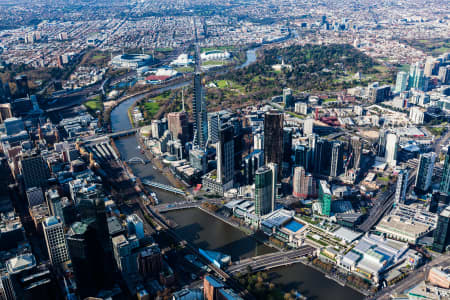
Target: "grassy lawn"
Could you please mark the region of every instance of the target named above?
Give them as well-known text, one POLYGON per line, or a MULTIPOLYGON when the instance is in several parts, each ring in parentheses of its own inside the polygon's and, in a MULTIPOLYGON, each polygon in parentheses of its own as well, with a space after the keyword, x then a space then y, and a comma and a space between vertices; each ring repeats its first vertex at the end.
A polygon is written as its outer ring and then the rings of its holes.
POLYGON ((106 56, 102 55, 95 55, 91 58, 94 60, 101 60, 106 58, 106 56))
POLYGON ((391 180, 387 177, 378 177, 377 179, 384 182, 388 182, 391 180))
POLYGON ((444 126, 440 127, 428 127, 428 130, 434 135, 438 137, 442 135, 446 129, 446 127, 444 126))
POLYGON ((97 111, 98 110, 102 111, 103 109, 103 103, 99 100, 101 99, 91 99, 93 100, 89 100, 84 103, 84 106, 89 109, 93 111, 97 111))
POLYGON ((179 67, 174 69, 179 72, 184 73, 194 72, 194 67, 192 66, 188 66, 184 67, 179 67))
POLYGON ((228 64, 228 62, 227 61, 215 60, 210 60, 212 61, 208 61, 202 62, 203 67, 204 66, 220 66, 228 64))
POLYGON ((155 102, 148 102, 144 104, 144 108, 148 113, 149 117, 153 116, 154 115, 158 112, 160 106, 159 103, 155 102))
POLYGON ((202 53, 205 52, 217 50, 226 50, 230 51, 234 49, 234 47, 232 46, 221 46, 217 47, 209 47, 201 48, 201 51, 202 53))
POLYGON ((335 102, 337 101, 337 98, 329 98, 322 101, 324 102, 322 103, 335 102))
POLYGON ((293 112, 287 111, 285 111, 286 113, 292 116, 300 119, 304 119, 305 117, 305 116, 297 114, 293 112))

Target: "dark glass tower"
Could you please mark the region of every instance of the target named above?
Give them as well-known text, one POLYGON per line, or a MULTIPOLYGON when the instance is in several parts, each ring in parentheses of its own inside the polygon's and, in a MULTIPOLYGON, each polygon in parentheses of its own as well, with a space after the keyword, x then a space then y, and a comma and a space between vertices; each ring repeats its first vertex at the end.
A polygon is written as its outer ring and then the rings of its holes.
POLYGON ((270 111, 265 114, 264 121, 264 152, 265 164, 273 163, 277 164, 278 168, 278 175, 277 177, 280 181, 281 177, 281 169, 283 158, 283 125, 284 119, 282 113, 277 111, 270 111))
POLYGON ((194 77, 194 96, 192 104, 193 104, 194 131, 194 144, 198 146, 203 149, 206 145, 208 137, 208 125, 207 116, 206 103, 204 98, 204 94, 201 77, 200 73, 196 73, 194 77))
POLYGON ((444 194, 448 195, 448 194, 450 190, 450 148, 445 156, 444 169, 443 167, 442 177, 440 185, 440 192, 444 194))
POLYGON ((450 241, 450 207, 447 207, 439 216, 437 226, 434 232, 434 239, 432 247, 432 251, 436 251, 441 253, 445 251, 446 248, 450 241))

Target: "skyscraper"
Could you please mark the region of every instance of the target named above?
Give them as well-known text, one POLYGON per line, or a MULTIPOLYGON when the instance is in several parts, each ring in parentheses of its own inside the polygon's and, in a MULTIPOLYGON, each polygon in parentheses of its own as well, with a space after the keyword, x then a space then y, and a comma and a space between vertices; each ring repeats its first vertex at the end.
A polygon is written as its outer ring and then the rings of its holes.
POLYGON ((21 168, 21 172, 24 180, 25 187, 26 189, 37 186, 41 187, 47 185, 47 181, 50 175, 47 165, 40 154, 35 153, 28 155, 24 155, 20 161, 21 168))
POLYGON ((330 174, 328 174, 332 177, 336 177, 338 176, 342 173, 343 165, 343 148, 341 142, 335 141, 332 144, 332 153, 330 169, 330 174))
POLYGON ((355 136, 353 137, 352 137, 350 142, 351 152, 351 166, 354 170, 358 170, 360 167, 361 158, 362 152, 362 142, 360 138, 356 136, 355 136))
POLYGON ((399 173, 397 178, 395 194, 394 199, 394 203, 396 204, 401 203, 405 203, 406 198, 407 182, 408 184, 409 173, 407 169, 401 169, 399 173))
POLYGON ((289 108, 293 106, 294 104, 294 99, 292 94, 292 90, 289 88, 284 88, 283 91, 283 100, 284 106, 285 108, 289 108))
POLYGON ((293 195, 296 197, 303 198, 305 199, 309 197, 313 197, 317 195, 316 187, 316 183, 312 175, 306 172, 303 167, 297 167, 294 169, 293 186, 293 195))
POLYGON ((414 88, 423 91, 425 90, 425 81, 424 70, 421 68, 419 62, 415 64, 411 65, 410 69, 409 78, 409 85, 408 83, 409 88, 414 88))
POLYGON ((19 98, 27 97, 29 94, 28 79, 26 75, 20 75, 15 77, 16 91, 16 97, 19 98))
POLYGON ((332 197, 330 187, 328 183, 324 180, 320 180, 319 183, 319 202, 321 209, 321 214, 327 216, 331 216, 331 207, 332 197))
POLYGON ((396 134, 392 133, 388 133, 386 137, 385 162, 390 166, 395 166, 396 164, 397 154, 398 142, 398 138, 396 134))
MULTIPOLYGON (((332 157, 332 149, 333 145, 330 141, 323 139, 318 139, 316 143, 316 147, 315 147, 313 163, 314 167, 314 174, 319 175, 330 176, 331 165, 332 157)), ((338 152, 335 153, 338 154, 338 152)))
POLYGON ((445 156, 444 166, 443 170, 442 175, 440 186, 440 192, 446 195, 448 195, 450 192, 450 148, 449 148, 445 156))
POLYGON ((50 260, 51 264, 55 266, 70 260, 68 250, 64 233, 64 225, 58 217, 53 216, 47 218, 43 223, 43 230, 50 260))
POLYGON ((405 71, 401 71, 397 73, 395 90, 395 93, 400 93, 407 90, 408 82, 408 75, 405 71))
POLYGON ((233 185, 235 167, 234 164, 234 140, 233 136, 234 132, 232 125, 227 125, 220 130, 219 135, 219 140, 216 147, 217 153, 217 175, 219 182, 227 187, 231 188, 233 185))
POLYGON ((183 111, 181 112, 172 112, 167 115, 168 123, 168 129, 171 133, 173 138, 176 139, 180 139, 183 144, 188 141, 189 129, 188 118, 187 114, 183 111))
POLYGON ((281 169, 283 157, 283 125, 284 119, 282 113, 277 111, 270 111, 265 114, 264 121, 264 146, 265 164, 272 163, 277 164, 278 168, 278 179, 281 179, 281 169))
POLYGON ((255 172, 255 215, 261 216, 270 213, 274 208, 275 203, 274 194, 274 188, 275 184, 273 180, 274 175, 272 169, 267 166, 263 166, 255 172))
POLYGON ((434 241, 433 240, 432 250, 435 251, 440 252, 440 253, 444 252, 447 246, 450 242, 450 206, 449 206, 444 210, 442 211, 438 218, 437 226, 435 230, 433 235, 434 241))
POLYGON ((420 154, 418 168, 415 184, 416 189, 421 190, 419 191, 426 192, 431 186, 431 182, 433 174, 434 165, 436 158, 436 154, 433 152, 430 153, 420 154))
POLYGON ((204 94, 201 77, 200 73, 196 73, 194 77, 194 96, 192 104, 193 106, 194 130, 194 144, 202 148, 206 147, 206 143, 208 138, 207 113, 206 104, 204 97, 204 94))

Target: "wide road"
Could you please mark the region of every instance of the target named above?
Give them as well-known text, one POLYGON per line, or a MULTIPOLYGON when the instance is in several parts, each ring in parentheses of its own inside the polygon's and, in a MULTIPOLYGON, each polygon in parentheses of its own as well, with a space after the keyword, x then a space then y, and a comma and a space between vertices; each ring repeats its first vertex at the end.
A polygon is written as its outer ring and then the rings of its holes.
POLYGON ((431 262, 420 267, 414 271, 407 277, 398 283, 392 286, 385 288, 375 295, 368 299, 387 300, 391 299, 391 295, 400 294, 409 289, 413 287, 422 281, 425 280, 428 273, 431 268, 437 266, 447 267, 450 266, 450 255, 441 255, 434 258, 431 262))
POLYGON ((298 262, 298 259, 314 252, 314 248, 310 246, 303 246, 298 249, 293 250, 286 252, 280 252, 272 253, 239 261, 236 262, 227 269, 228 273, 233 273, 245 271, 249 267, 253 270, 258 270, 262 269, 276 265, 298 262))

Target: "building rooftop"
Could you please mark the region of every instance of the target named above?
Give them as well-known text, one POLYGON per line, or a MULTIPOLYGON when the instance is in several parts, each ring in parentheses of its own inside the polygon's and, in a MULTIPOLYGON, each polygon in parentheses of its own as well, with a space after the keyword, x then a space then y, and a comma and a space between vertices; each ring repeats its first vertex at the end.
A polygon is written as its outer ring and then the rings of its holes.
POLYGON ((30 253, 25 254, 19 255, 7 261, 6 264, 7 269, 10 274, 15 274, 34 267, 36 266, 36 261, 34 255, 30 253))

